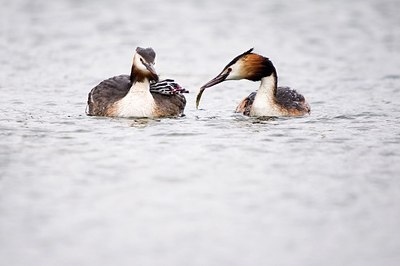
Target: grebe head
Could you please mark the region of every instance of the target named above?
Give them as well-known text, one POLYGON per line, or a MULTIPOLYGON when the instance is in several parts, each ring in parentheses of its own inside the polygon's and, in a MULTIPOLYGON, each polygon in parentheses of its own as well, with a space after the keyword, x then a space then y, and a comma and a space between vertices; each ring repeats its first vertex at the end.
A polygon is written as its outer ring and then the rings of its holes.
POLYGON ((145 48, 137 47, 133 60, 131 75, 131 81, 135 80, 140 81, 144 79, 144 78, 148 78, 149 80, 154 81, 153 80, 157 82, 159 78, 154 67, 155 63, 155 58, 156 54, 152 48, 145 48))
POLYGON ((234 80, 247 79, 253 81, 258 81, 265 77, 276 75, 276 71, 271 61, 267 58, 257 54, 253 53, 252 54, 253 48, 239 55, 232 60, 229 64, 225 66, 221 73, 201 87, 198 96, 197 94, 196 106, 198 106, 200 99, 202 94, 205 89, 213 86, 227 80, 234 80))

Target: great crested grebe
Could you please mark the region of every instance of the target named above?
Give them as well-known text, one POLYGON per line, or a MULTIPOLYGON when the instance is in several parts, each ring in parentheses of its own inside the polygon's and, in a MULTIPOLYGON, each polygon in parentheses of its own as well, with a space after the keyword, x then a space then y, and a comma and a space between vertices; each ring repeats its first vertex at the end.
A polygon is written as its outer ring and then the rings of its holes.
POLYGON ((154 62, 156 54, 152 48, 142 48, 138 47, 134 56, 130 75, 121 75, 113 77, 103 81, 91 90, 88 96, 88 102, 87 115, 96 116, 125 117, 163 117, 182 116, 186 104, 186 100, 183 94, 188 92, 170 79, 159 81, 159 78, 154 68, 154 62))
POLYGON ((252 52, 253 48, 234 58, 223 70, 219 75, 201 87, 196 100, 196 107, 198 107, 202 94, 206 88, 213 86, 226 80, 234 80, 247 79, 253 81, 261 81, 260 87, 257 91, 252 93, 239 104, 235 112, 250 116, 267 116, 271 117, 278 116, 301 116, 310 113, 310 107, 303 96, 295 91, 287 87, 277 87, 278 78, 276 70, 271 61, 267 58, 252 52))

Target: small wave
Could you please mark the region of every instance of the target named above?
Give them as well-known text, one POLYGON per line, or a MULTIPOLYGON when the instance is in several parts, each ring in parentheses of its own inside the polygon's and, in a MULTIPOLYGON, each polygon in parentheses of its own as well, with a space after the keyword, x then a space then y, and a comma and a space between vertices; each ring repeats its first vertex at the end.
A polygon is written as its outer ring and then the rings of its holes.
POLYGON ((333 117, 333 119, 338 119, 349 120, 353 120, 357 118, 353 115, 341 115, 333 117))
POLYGON ((400 75, 392 74, 390 75, 386 75, 382 77, 383 80, 392 79, 400 79, 400 75))
POLYGON ((152 134, 152 136, 158 137, 162 136, 171 137, 185 137, 196 136, 205 135, 205 133, 186 132, 185 132, 175 132, 171 133, 160 133, 152 134))

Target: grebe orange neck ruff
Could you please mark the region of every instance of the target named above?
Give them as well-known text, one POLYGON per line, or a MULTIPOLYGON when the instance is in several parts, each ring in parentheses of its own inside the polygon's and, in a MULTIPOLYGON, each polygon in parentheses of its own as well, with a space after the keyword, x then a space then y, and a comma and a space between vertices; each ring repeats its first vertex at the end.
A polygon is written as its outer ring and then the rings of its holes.
POLYGON ((251 49, 236 57, 223 69, 221 73, 201 87, 196 100, 196 107, 198 107, 201 97, 205 89, 213 86, 227 80, 236 80, 245 79, 253 81, 261 81, 259 89, 248 96, 237 106, 236 112, 249 116, 257 116, 255 117, 265 116, 269 117, 276 116, 301 116, 310 113, 310 107, 302 95, 287 87, 277 87, 278 79, 277 72, 272 62, 267 58, 257 54, 252 53, 253 49, 251 49))

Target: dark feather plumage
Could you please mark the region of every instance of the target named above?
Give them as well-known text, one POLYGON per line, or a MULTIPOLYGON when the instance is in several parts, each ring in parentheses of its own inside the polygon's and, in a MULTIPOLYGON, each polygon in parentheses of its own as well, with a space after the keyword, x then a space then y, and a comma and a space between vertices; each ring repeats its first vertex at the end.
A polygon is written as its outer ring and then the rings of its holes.
MULTIPOLYGON (((103 116, 106 115, 106 111, 116 102, 120 100, 127 95, 132 85, 132 82, 129 75, 118 75, 103 81, 93 88, 88 95, 88 106, 87 115, 103 116)), ((177 114, 182 115, 186 102, 186 98, 180 93, 185 93, 189 92, 170 79, 150 84, 150 91, 157 105, 157 112, 163 112, 167 114, 164 116, 172 116, 177 114)))
POLYGON ((307 111, 305 112, 310 113, 310 108, 306 102, 304 96, 300 94, 295 90, 292 89, 288 87, 278 87, 276 93, 276 98, 275 98, 278 105, 283 106, 285 109, 290 110, 296 110, 302 112, 307 111))
MULTIPOLYGON (((311 110, 308 104, 306 103, 305 98, 294 90, 288 87, 277 87, 275 100, 278 106, 285 110, 289 112, 302 112, 310 113, 311 110)), ((250 111, 256 96, 257 92, 253 92, 242 101, 236 109, 236 111, 248 116, 250 115, 250 111)))
POLYGON ((186 104, 186 100, 185 96, 179 93, 177 94, 172 95, 168 95, 156 93, 152 93, 154 99, 156 104, 156 108, 155 112, 161 116, 166 117, 179 116, 183 116, 184 114, 184 109, 186 104))

